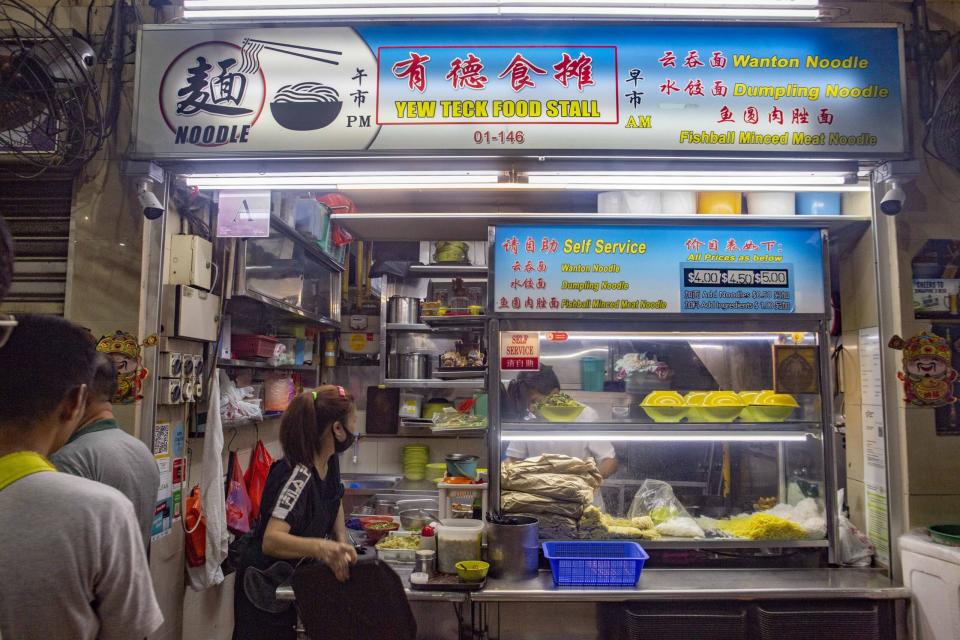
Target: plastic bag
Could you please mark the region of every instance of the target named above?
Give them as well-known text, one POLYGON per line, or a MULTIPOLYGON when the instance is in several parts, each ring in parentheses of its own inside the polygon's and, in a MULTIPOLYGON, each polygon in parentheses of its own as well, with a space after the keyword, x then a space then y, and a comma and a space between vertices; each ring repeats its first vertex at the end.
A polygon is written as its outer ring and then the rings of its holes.
POLYGON ((857 529, 842 512, 842 506, 844 502, 844 490, 840 489, 838 493, 838 522, 840 535, 839 540, 839 555, 841 564, 848 566, 866 567, 871 565, 875 549, 868 537, 857 529))
POLYGON ((641 486, 635 495, 629 514, 629 518, 648 516, 658 525, 678 517, 689 518, 691 516, 676 497, 672 488, 668 483, 662 481, 647 479, 641 486))
POLYGON ((255 395, 253 388, 249 387, 238 388, 230 378, 221 370, 219 379, 220 385, 220 412, 222 420, 227 421, 250 420, 261 421, 263 418, 262 411, 259 405, 246 401, 255 395))
POLYGON ((251 502, 244 481, 243 473, 236 452, 231 451, 227 471, 227 483, 225 488, 227 525, 229 531, 237 535, 242 535, 250 531, 251 502))
POLYGON ((249 466, 244 476, 245 483, 251 504, 252 519, 256 520, 259 515, 261 501, 265 484, 273 461, 262 440, 258 440, 252 452, 249 466))
POLYGON ((188 567, 202 567, 205 563, 206 525, 202 507, 202 500, 199 485, 195 485, 185 500, 183 523, 185 534, 185 548, 188 567))

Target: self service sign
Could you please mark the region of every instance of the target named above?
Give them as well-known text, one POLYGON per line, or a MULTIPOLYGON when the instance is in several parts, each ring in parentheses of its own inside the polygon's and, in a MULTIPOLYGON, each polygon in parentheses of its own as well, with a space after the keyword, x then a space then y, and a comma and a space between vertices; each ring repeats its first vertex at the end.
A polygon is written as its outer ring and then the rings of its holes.
POLYGON ((494 305, 496 314, 625 314, 675 313, 752 314, 824 313, 823 248, 820 230, 711 227, 572 226, 568 227, 523 226, 499 226, 495 229, 494 270, 494 305))
POLYGON ((260 156, 340 152, 463 151, 525 153, 535 150, 693 151, 738 155, 805 154, 859 158, 904 152, 901 33, 894 27, 701 25, 507 24, 499 22, 280 28, 208 28, 179 25, 144 26, 139 47, 135 149, 139 156, 197 157, 260 156))

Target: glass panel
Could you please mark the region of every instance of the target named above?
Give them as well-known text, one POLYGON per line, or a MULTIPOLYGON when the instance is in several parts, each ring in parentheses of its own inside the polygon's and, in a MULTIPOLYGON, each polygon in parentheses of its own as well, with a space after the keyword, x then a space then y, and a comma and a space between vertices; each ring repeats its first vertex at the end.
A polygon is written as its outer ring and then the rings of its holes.
MULTIPOLYGON (((515 473, 505 466, 501 484, 501 506, 506 513, 530 513, 544 519, 546 538, 579 537, 593 538, 626 537, 669 539, 695 537, 711 539, 802 540, 823 540, 826 536, 823 460, 820 440, 811 437, 802 442, 775 443, 765 442, 609 442, 587 441, 556 443, 503 442, 505 456, 524 458, 547 453, 561 453, 581 458, 596 458, 605 477, 593 497, 564 498, 565 484, 577 485, 576 473, 564 475, 565 481, 552 481, 553 490, 536 481, 536 473, 515 473), (613 522, 607 518, 629 519, 647 515, 659 526, 658 533, 635 534, 609 526, 635 527, 641 523, 613 522), (587 508, 592 505, 600 508, 607 526, 598 528, 587 508), (695 521, 677 520, 688 516, 695 521)), ((589 482, 587 473, 578 477, 589 482)))
POLYGON ((246 255, 246 281, 248 289, 274 299, 302 309, 315 316, 331 317, 331 273, 291 239, 280 236, 268 238, 247 240, 246 255))
MULTIPOLYGON (((537 372, 502 372, 505 393, 502 404, 503 421, 536 424, 614 423, 635 424, 673 423, 713 425, 739 423, 743 424, 820 423, 820 393, 774 394, 774 345, 816 345, 816 334, 799 333, 758 333, 754 334, 543 332, 539 333, 541 370, 537 372), (559 391, 570 397, 555 396, 544 403, 546 397, 559 391)), ((807 366, 806 374, 817 376, 816 360, 799 366, 807 366)))

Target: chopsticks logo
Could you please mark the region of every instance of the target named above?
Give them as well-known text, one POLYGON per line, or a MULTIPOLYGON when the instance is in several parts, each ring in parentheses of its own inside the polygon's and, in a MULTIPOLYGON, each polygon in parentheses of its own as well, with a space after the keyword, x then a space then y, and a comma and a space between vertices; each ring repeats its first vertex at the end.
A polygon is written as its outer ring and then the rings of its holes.
MULTIPOLYGON (((267 52, 332 67, 339 66, 343 51, 245 37, 241 46, 226 41, 208 41, 192 46, 178 55, 165 71, 160 89, 160 105, 163 118, 175 137, 174 143, 211 147, 249 142, 250 131, 262 115, 269 93, 261 58, 267 52)), ((319 130, 333 123, 340 114, 344 103, 337 89, 315 80, 285 84, 273 93, 270 111, 277 124, 285 129, 296 131, 319 130)), ((310 75, 315 77, 315 69, 304 68, 310 75)))

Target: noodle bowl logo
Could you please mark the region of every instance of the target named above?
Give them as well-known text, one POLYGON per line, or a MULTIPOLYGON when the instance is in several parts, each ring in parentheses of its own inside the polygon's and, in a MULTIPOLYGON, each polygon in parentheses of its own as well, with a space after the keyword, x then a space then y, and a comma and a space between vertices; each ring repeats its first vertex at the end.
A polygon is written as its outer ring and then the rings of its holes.
POLYGON ((160 85, 159 96, 161 114, 167 126, 175 136, 174 144, 190 144, 200 146, 217 146, 234 143, 247 143, 252 126, 257 122, 263 111, 267 93, 265 76, 259 64, 258 50, 244 43, 244 47, 222 41, 207 41, 195 45, 181 52, 166 68, 160 85))
POLYGON ((343 104, 336 89, 317 82, 301 82, 296 84, 283 86, 276 93, 270 107, 272 115, 279 125, 290 130, 303 131, 321 129, 332 123, 340 113, 343 104))

